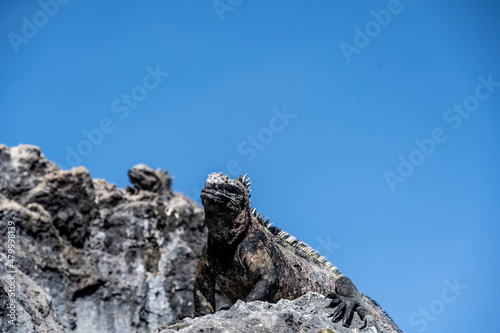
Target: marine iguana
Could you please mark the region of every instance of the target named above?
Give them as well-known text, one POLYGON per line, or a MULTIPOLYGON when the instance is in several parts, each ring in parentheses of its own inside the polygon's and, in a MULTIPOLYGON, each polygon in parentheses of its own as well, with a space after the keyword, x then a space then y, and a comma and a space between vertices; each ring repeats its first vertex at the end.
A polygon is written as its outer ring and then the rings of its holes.
POLYGON ((134 187, 126 186, 127 193, 136 194, 143 190, 157 193, 165 199, 169 199, 173 196, 171 188, 172 182, 172 178, 167 171, 160 168, 155 170, 143 164, 137 164, 128 171, 129 179, 133 186, 134 187))
MULTIPOLYGON (((257 300, 275 303, 281 299, 295 299, 311 291, 315 291, 331 299, 329 307, 336 307, 333 317, 334 322, 342 319, 345 326, 350 326, 355 311, 366 326, 366 315, 370 315, 386 326, 397 332, 401 332, 387 314, 372 300, 359 292, 352 282, 316 251, 289 234, 271 225, 267 219, 250 207, 250 182, 246 175, 233 179, 221 173, 212 173, 208 178, 200 196, 205 210, 205 219, 208 230, 208 237, 197 266, 194 285, 194 304, 196 315, 203 315, 215 312, 216 308, 214 293, 216 283, 229 301, 234 304, 237 300, 252 301, 257 300)), ((231 305, 226 305, 221 309, 228 309, 231 305)))

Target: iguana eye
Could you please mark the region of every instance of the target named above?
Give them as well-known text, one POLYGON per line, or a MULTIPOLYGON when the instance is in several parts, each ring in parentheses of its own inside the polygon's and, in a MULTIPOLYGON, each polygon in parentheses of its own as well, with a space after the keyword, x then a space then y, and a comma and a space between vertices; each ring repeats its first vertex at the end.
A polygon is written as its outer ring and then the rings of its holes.
POLYGON ((234 194, 239 194, 241 193, 239 189, 235 187, 229 187, 227 189, 226 187, 226 191, 229 193, 234 194))

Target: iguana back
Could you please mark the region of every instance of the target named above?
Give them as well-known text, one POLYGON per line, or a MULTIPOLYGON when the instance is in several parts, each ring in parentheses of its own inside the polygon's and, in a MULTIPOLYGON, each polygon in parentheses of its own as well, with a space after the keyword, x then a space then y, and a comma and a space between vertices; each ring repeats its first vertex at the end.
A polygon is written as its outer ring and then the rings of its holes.
POLYGON ((349 325, 355 312, 364 320, 366 314, 373 316, 386 326, 397 332, 401 332, 386 313, 377 304, 367 297, 359 293, 350 280, 316 251, 294 237, 270 224, 268 219, 250 208, 250 183, 246 175, 233 180, 220 172, 209 175, 201 194, 201 198, 205 209, 205 220, 209 232, 207 242, 197 267, 195 282, 194 300, 196 312, 200 314, 215 312, 214 288, 216 283, 231 303, 241 300, 250 301, 257 300, 275 302, 281 299, 295 299, 309 292, 314 291, 328 296, 333 299, 330 306, 335 307, 334 317, 343 317, 345 325, 349 325))

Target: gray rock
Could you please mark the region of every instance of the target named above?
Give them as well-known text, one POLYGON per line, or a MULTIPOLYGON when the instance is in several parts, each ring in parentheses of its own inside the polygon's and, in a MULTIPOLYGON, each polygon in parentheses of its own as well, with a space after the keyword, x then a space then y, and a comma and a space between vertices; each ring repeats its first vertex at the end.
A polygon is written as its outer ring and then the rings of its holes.
POLYGON ((65 330, 56 314, 52 311, 51 304, 51 298, 27 276, 14 267, 6 267, 7 258, 4 254, 0 253, 0 269, 2 273, 0 277, 0 332, 28 332, 51 333, 63 333, 65 330))
MULTIPOLYGON (((329 319, 332 310, 325 307, 327 300, 321 295, 312 293, 293 301, 283 300, 276 304, 238 302, 229 310, 193 319, 188 319, 171 326, 161 326, 173 321, 180 314, 188 315, 193 312, 192 295, 195 268, 206 237, 203 208, 183 195, 171 191, 171 176, 161 170, 154 170, 144 165, 136 165, 128 172, 133 187, 123 190, 101 179, 93 179, 83 166, 63 171, 44 157, 37 146, 21 145, 11 148, 0 144, 0 237, 6 237, 9 224, 15 225, 15 258, 17 313, 15 328, 8 323, 9 275, 5 269, 7 250, 7 238, 0 240, 0 332, 66 332, 163 332, 354 332, 363 325, 356 316, 352 329, 347 329, 329 319)), ((390 332, 381 327, 376 331, 373 319, 361 332, 390 332)), ((216 304, 228 303, 218 290, 216 304)))
POLYGON ((282 300, 275 304, 258 301, 246 303, 238 300, 230 309, 201 317, 195 318, 187 318, 180 322, 172 325, 158 327, 153 333, 184 333, 205 332, 222 333, 245 332, 280 333, 298 332, 309 333, 350 333, 354 332, 379 333, 395 332, 388 327, 383 327, 368 315, 367 326, 362 322, 356 314, 350 328, 343 327, 341 322, 332 322, 331 314, 333 313, 332 309, 326 307, 329 303, 328 299, 318 293, 312 292, 294 301, 282 300))
MULTIPOLYGON (((0 235, 6 235, 8 222, 14 222, 16 229, 16 268, 51 299, 50 308, 69 332, 149 332, 158 326, 170 322, 179 314, 192 313, 192 292, 195 266, 206 236, 203 209, 182 194, 170 192, 170 179, 166 173, 152 171, 162 183, 154 185, 154 180, 140 181, 141 173, 131 172, 136 190, 130 193, 100 179, 92 179, 85 168, 79 167, 69 170, 61 170, 41 154, 38 147, 26 145, 10 148, 0 144, 0 235)), ((7 253, 7 243, 0 240, 0 253, 7 253)), ((140 171, 149 175, 147 166, 141 166, 140 171)), ((219 293, 220 303, 225 302, 219 293)))

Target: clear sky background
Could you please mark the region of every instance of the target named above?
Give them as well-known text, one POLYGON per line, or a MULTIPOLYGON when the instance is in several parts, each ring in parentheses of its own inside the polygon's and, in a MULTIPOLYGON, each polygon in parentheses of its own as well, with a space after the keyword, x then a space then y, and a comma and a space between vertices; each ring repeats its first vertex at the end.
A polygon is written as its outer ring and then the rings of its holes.
POLYGON ((482 332, 496 329, 500 273, 499 263, 500 139, 500 14, 498 1, 432 1, 428 0, 374 1, 249 1, 230 0, 213 1, 67 1, 63 3, 4 0, 0 6, 0 142, 12 146, 22 143, 38 145, 47 158, 66 168, 83 164, 93 177, 104 178, 122 188, 128 184, 127 170, 136 163, 165 168, 174 176, 174 189, 199 201, 199 192, 210 172, 249 173, 252 180, 252 204, 278 226, 317 249, 354 281, 360 291, 377 300, 405 332, 482 332))

